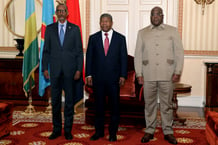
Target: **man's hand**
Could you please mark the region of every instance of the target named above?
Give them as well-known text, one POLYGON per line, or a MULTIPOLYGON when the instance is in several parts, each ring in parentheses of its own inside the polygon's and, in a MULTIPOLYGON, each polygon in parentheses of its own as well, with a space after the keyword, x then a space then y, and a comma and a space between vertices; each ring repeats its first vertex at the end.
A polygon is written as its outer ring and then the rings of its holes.
POLYGON ((45 78, 47 79, 51 78, 49 76, 48 70, 45 70, 43 73, 45 78))
POLYGON ((139 77, 137 77, 138 84, 143 85, 144 81, 143 77, 141 76, 139 77))
POLYGON ((120 77, 119 81, 119 85, 122 86, 123 86, 125 82, 125 78, 124 77, 120 77))
POLYGON ((173 83, 178 82, 179 82, 180 78, 180 75, 174 74, 172 78, 173 83))
POLYGON ((92 81, 92 77, 87 77, 87 82, 86 82, 88 86, 92 86, 93 85, 92 81))
POLYGON ((78 79, 82 76, 81 75, 80 71, 76 71, 75 75, 74 76, 74 80, 80 80, 78 79))

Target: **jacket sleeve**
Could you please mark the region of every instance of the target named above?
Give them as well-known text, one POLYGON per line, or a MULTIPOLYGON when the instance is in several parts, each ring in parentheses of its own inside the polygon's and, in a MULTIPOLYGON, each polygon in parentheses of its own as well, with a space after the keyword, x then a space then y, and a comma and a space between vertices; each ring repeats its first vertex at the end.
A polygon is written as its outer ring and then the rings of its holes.
POLYGON ((174 37, 173 46, 174 44, 174 53, 176 64, 174 74, 180 75, 182 72, 184 60, 184 51, 181 39, 178 31, 176 30, 178 29, 174 30, 177 32, 173 33, 175 34, 174 37))
POLYGON ((137 77, 143 76, 142 67, 142 53, 143 43, 141 35, 141 31, 138 31, 137 39, 136 44, 134 59, 134 64, 135 68, 136 76, 137 77))
POLYGON ((88 76, 92 76, 92 65, 93 63, 92 62, 93 58, 92 60, 93 54, 93 46, 92 42, 93 44, 92 36, 89 37, 89 38, 87 50, 86 55, 86 78, 88 76))
POLYGON ((44 44, 42 58, 42 72, 45 72, 43 71, 48 70, 48 66, 50 57, 50 40, 49 31, 49 27, 47 27, 45 33, 44 40, 45 38, 44 44))
POLYGON ((120 60, 121 58, 120 62, 121 60, 121 72, 120 77, 128 78, 127 77, 127 71, 128 57, 127 49, 125 36, 122 36, 122 40, 121 44, 122 42, 121 49, 121 53, 120 53, 121 55, 120 60))
POLYGON ((76 29, 75 33, 77 33, 74 35, 78 36, 77 39, 76 43, 77 55, 77 70, 81 72, 83 71, 83 50, 81 36, 80 30, 78 26, 76 26, 77 31, 76 29))

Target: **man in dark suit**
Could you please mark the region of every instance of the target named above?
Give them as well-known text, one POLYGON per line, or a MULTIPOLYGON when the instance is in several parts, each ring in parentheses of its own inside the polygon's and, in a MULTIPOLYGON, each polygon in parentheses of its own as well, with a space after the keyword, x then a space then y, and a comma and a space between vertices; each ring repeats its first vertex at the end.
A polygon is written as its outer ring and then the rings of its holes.
POLYGON ((101 31, 98 32, 90 36, 87 50, 86 59, 86 70, 87 84, 94 87, 93 88, 96 106, 95 134, 89 140, 96 140, 104 136, 104 110, 105 98, 107 95, 110 105, 111 115, 111 119, 109 127, 109 141, 116 141, 117 139, 116 134, 118 129, 119 119, 120 118, 119 111, 119 98, 120 86, 124 85, 125 80, 127 76, 127 54, 126 41, 124 36, 117 32, 112 29, 112 25, 113 23, 111 14, 102 14, 100 18, 100 23, 101 31))
POLYGON ((78 26, 68 22, 66 18, 68 14, 67 8, 65 4, 59 4, 56 8, 56 13, 58 20, 58 22, 52 24, 47 26, 45 34, 45 43, 43 53, 43 58, 42 62, 43 66, 44 77, 51 80, 52 109, 53 129, 52 133, 49 137, 49 139, 54 139, 60 136, 62 131, 61 99, 62 95, 62 89, 64 90, 65 94, 64 119, 65 117, 64 124, 64 134, 66 139, 70 140, 73 138, 71 133, 73 121, 74 107, 74 96, 75 82, 80 79, 83 65, 83 60, 82 43, 81 38, 80 31, 78 26), (49 66, 50 68, 50 75, 48 71, 49 66))

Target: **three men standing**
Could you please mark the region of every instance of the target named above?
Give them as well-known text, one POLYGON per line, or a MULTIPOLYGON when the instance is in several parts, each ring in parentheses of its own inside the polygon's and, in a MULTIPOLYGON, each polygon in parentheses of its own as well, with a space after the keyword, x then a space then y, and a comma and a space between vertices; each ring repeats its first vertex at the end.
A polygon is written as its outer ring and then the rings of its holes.
MULTIPOLYGON (((154 7, 151 12, 151 24, 145 28, 141 29, 138 33, 134 60, 136 75, 139 84, 143 84, 144 88, 145 111, 146 127, 145 134, 140 141, 144 143, 153 138, 157 121, 157 101, 158 95, 160 100, 160 109, 162 121, 162 127, 165 139, 171 144, 178 144, 173 134, 172 124, 173 120, 172 99, 174 82, 178 82, 182 71, 184 58, 184 51, 179 34, 175 28, 169 25, 163 24, 163 10, 159 7, 154 7)), ((104 105, 105 97, 108 96, 111 113, 111 121, 109 127, 109 141, 117 141, 116 135, 118 128, 120 116, 119 113, 119 96, 120 86, 124 85, 127 74, 127 55, 126 40, 124 36, 112 29, 113 22, 111 14, 103 13, 100 18, 100 23, 101 31, 97 32, 89 37, 86 59, 86 70, 87 84, 93 87, 96 107, 95 134, 89 139, 96 140, 104 136, 104 105)), ((45 78, 51 78, 52 107, 53 119, 53 132, 48 139, 54 139, 61 135, 62 126, 61 113, 61 98, 62 88, 65 92, 65 103, 64 114, 65 120, 64 124, 65 138, 69 140, 73 138, 71 134, 74 110, 73 95, 75 83, 81 76, 83 61, 83 57, 81 37, 79 27, 66 21, 66 18, 68 14, 66 5, 61 4, 56 7, 56 14, 58 18, 58 22, 47 26, 45 34, 45 42, 43 56, 43 70, 45 78), (50 66, 50 74, 47 72, 50 66)))

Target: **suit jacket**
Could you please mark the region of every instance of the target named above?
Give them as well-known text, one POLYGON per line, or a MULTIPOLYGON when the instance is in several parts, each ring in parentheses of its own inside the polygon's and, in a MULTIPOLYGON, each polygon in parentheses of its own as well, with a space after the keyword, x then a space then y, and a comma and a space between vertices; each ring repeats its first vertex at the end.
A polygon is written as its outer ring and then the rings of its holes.
POLYGON ((59 39, 58 26, 58 22, 57 22, 47 26, 45 34, 45 42, 43 52, 42 66, 43 66, 42 70, 48 70, 48 67, 50 67, 50 76, 52 77, 56 77, 60 75, 60 73, 61 73, 65 74, 63 75, 69 77, 73 77, 75 73, 77 70, 81 72, 82 72, 83 64, 83 56, 81 36, 80 31, 78 26, 71 23, 67 22, 63 45, 62 47, 59 39))
POLYGON ((136 74, 137 78, 139 76, 143 76, 145 82, 146 81, 168 81, 172 79, 172 75, 175 74, 181 74, 183 66, 184 58, 184 52, 180 36, 176 28, 168 25, 162 24, 158 27, 154 27, 151 25, 147 27, 140 30, 139 29, 136 45, 134 62, 136 74))
POLYGON ((118 81, 120 77, 122 77, 126 78, 127 76, 127 50, 125 37, 119 33, 115 31, 113 31, 113 32, 107 55, 106 57, 105 55, 104 48, 102 38, 102 32, 100 31, 90 36, 89 39, 86 57, 86 76, 92 76, 94 84, 95 82, 100 83, 106 80, 109 81, 113 82, 117 82, 118 81))

